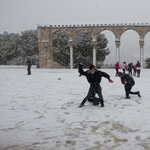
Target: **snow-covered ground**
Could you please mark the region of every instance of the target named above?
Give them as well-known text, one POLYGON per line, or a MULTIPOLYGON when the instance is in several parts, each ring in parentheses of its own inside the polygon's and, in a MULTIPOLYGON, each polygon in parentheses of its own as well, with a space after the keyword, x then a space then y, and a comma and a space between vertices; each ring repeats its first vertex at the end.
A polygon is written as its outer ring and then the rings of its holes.
POLYGON ((150 148, 150 77, 149 79, 150 70, 142 70, 140 78, 134 77, 136 83, 132 90, 135 91, 140 90, 142 98, 132 95, 131 94, 131 99, 124 99, 124 88, 120 81, 120 77, 115 77, 115 69, 102 69, 102 71, 107 72, 115 83, 109 83, 107 79, 103 78, 101 83, 103 95, 105 103, 105 107, 95 106, 88 102, 86 102, 84 107, 80 108, 78 106, 86 95, 89 88, 89 84, 84 76, 79 77, 78 70, 76 69, 71 70, 61 69, 38 69, 32 66, 32 75, 30 76, 26 75, 27 72, 25 67, 5 67, 1 66, 0 69, 0 149, 15 150, 22 149, 26 150, 31 149, 40 150, 44 149, 49 150, 136 150, 149 150, 150 148))

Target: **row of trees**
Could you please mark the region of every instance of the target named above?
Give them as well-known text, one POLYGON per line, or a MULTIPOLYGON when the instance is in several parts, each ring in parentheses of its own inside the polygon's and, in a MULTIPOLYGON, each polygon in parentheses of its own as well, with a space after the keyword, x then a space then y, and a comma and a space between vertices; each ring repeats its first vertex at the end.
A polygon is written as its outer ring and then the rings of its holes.
POLYGON ((146 68, 150 68, 150 57, 145 60, 146 68))
MULTIPOLYGON (((85 64, 90 63, 92 63, 93 57, 93 47, 91 43, 92 38, 91 37, 90 33, 89 33, 85 31, 81 31, 75 36, 73 48, 74 52, 74 62, 77 63, 81 62, 85 64)), ((70 61, 70 49, 68 41, 69 40, 67 35, 64 32, 60 31, 53 36, 53 47, 54 61, 58 62, 59 63, 63 66, 68 66, 68 65, 70 61)), ((108 43, 108 41, 103 33, 98 36, 97 43, 97 47, 96 54, 97 60, 98 62, 102 62, 106 59, 105 58, 110 52, 108 48, 106 48, 108 43)))
MULTIPOLYGON (((17 65, 24 65, 28 56, 31 60, 33 65, 34 64, 38 64, 39 58, 39 53, 37 41, 38 41, 38 31, 36 30, 27 30, 23 32, 21 32, 21 35, 12 33, 10 35, 8 32, 4 32, 4 34, 0 34, 0 65, 6 65, 10 64, 17 65)), ((74 50, 74 62, 81 62, 83 63, 92 62, 93 57, 92 52, 93 52, 93 48, 91 44, 91 36, 88 32, 82 31, 76 35, 73 48, 74 50)), ((68 41, 69 40, 67 35, 63 32, 61 31, 57 31, 53 37, 53 49, 54 61, 60 63, 62 66, 67 67, 70 62, 70 49, 68 41)), ((105 37, 105 35, 104 34, 100 34, 97 40, 98 43, 97 48, 97 61, 103 62, 104 61, 106 56, 110 53, 109 49, 106 49, 108 41, 105 37)))
POLYGON ((25 30, 27 31, 21 32, 21 36, 20 34, 15 34, 13 33, 9 34, 9 33, 5 31, 4 34, 0 34, 0 65, 5 65, 10 64, 17 65, 21 65, 25 64, 26 58, 27 57, 28 57, 32 60, 32 64, 38 64, 38 57, 39 53, 37 41, 38 39, 37 32, 39 31, 35 30, 25 30))
MULTIPOLYGON (((12 33, 10 35, 8 32, 4 32, 4 34, 0 34, 0 65, 13 65, 24 65, 26 61, 26 58, 29 57, 34 65, 37 65, 39 62, 39 57, 38 42, 37 44, 38 38, 38 31, 36 30, 27 30, 23 32, 21 32, 21 35, 12 33)), ((73 49, 74 51, 74 62, 79 63, 77 62, 81 62, 85 64, 90 63, 92 63, 93 57, 93 47, 91 43, 92 38, 91 37, 90 33, 83 31, 81 31, 75 36, 73 49)), ((57 31, 53 37, 53 55, 54 61, 60 63, 62 66, 67 67, 70 62, 70 49, 68 41, 69 40, 67 35, 63 32, 61 31, 57 31)), ((98 62, 102 62, 106 59, 105 58, 110 52, 108 48, 106 48, 108 43, 108 41, 103 33, 98 36, 97 43, 97 47, 96 54, 97 60, 98 62)), ((148 58, 144 61, 146 62, 147 68, 150 68, 150 58, 148 58)))

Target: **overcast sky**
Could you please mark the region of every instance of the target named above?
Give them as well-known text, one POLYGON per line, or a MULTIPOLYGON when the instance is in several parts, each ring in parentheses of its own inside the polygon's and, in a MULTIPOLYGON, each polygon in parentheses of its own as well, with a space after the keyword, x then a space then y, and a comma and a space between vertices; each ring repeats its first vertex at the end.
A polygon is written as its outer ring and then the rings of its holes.
MULTIPOLYGON (((36 29, 38 24, 46 25, 49 24, 82 24, 86 23, 91 24, 118 23, 150 23, 150 0, 0 0, 0 34, 4 33, 4 31, 11 33, 19 33, 28 29, 36 29)), ((138 34, 134 33, 138 44, 136 49, 139 48, 139 39, 138 34)), ((109 41, 111 45, 112 37, 109 41)), ((128 31, 131 32, 131 36, 133 31, 128 31)), ((147 37, 150 38, 149 34, 147 37)), ((110 34, 108 32, 108 37, 110 34)), ((127 36, 128 38, 128 33, 127 36)), ((111 48, 114 49, 116 48, 111 48)))
POLYGON ((133 22, 142 23, 150 23, 150 0, 0 0, 0 33, 3 33, 5 31, 16 33, 20 33, 22 31, 29 29, 36 29, 38 24, 66 24, 73 23, 77 24, 86 23, 92 23, 90 24, 99 23, 101 24, 106 23, 135 23, 133 22))

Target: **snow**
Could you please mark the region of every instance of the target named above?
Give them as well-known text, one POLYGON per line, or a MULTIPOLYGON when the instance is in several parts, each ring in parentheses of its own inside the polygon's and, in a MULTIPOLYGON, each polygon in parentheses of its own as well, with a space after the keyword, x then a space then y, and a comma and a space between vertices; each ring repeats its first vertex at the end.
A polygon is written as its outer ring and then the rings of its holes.
POLYGON ((150 82, 149 76, 150 70, 145 69, 141 71, 141 78, 134 77, 135 81, 135 85, 132 91, 136 91, 140 90, 142 97, 140 98, 134 95, 130 95, 132 99, 124 99, 124 88, 120 81, 120 77, 115 77, 115 69, 101 69, 110 75, 114 83, 109 83, 107 79, 103 78, 101 83, 103 95, 105 103, 105 107, 95 106, 88 102, 86 102, 84 107, 80 108, 78 106, 86 95, 89 88, 89 84, 84 76, 79 77, 78 70, 76 69, 38 69, 35 67, 31 67, 32 75, 30 76, 26 75, 27 72, 25 67, 7 67, 1 66, 0 69, 1 74, 0 79, 0 149, 5 149, 9 150, 14 149, 29 149, 70 150, 97 150, 99 149, 104 150, 108 149, 123 150, 131 150, 135 149, 139 150, 150 149, 150 120, 149 116, 150 112, 150 102, 149 98, 150 92, 149 88, 150 82))

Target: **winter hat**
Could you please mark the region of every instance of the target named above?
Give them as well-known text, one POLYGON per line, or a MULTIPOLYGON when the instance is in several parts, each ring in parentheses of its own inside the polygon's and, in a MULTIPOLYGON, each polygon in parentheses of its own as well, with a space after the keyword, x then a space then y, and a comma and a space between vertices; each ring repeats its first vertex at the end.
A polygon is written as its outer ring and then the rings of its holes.
POLYGON ((118 76, 123 76, 124 74, 120 72, 118 72, 118 76))
POLYGON ((92 69, 92 68, 96 67, 94 65, 90 65, 89 68, 91 71, 92 69))

